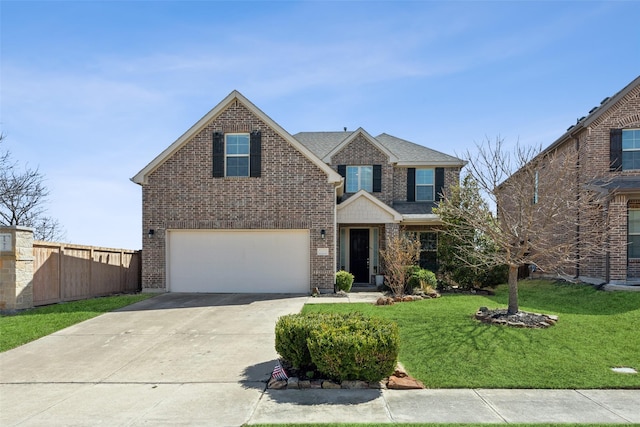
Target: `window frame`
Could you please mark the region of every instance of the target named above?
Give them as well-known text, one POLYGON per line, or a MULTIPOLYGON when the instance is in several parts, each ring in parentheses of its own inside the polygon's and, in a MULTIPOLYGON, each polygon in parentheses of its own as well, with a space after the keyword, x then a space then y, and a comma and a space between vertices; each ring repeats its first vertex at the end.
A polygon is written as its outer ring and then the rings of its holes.
POLYGON ((439 233, 433 230, 425 230, 421 231, 406 231, 404 234, 420 242, 420 247, 418 261, 420 268, 428 269, 434 272, 438 269, 438 264, 437 251, 438 247, 439 233), (423 246, 431 240, 426 237, 423 240, 422 234, 432 235, 434 244, 432 248, 423 246), (428 265, 433 258, 432 266, 428 265))
POLYGON ((631 227, 631 212, 637 213, 638 215, 637 221, 640 222, 640 208, 628 208, 627 211, 628 220, 627 221, 627 259, 640 259, 640 226, 637 232, 632 232, 631 227), (632 246, 631 238, 634 235, 638 240, 633 248, 632 246), (636 250, 631 250, 634 248, 636 250), (631 256, 636 255, 638 256, 631 256))
POLYGON ((374 192, 373 191, 373 186, 374 176, 373 165, 347 165, 345 171, 346 178, 345 193, 356 193, 357 191, 364 190, 370 193, 374 192), (365 168, 369 169, 370 180, 368 183, 370 188, 363 188, 362 181, 363 174, 361 171, 365 168), (358 169, 356 174, 357 178, 357 183, 355 191, 352 191, 353 188, 351 186, 353 181, 354 181, 349 172, 349 171, 354 169, 358 169))
MULTIPOLYGON (((640 170, 640 158, 631 160, 635 167, 629 168, 625 167, 625 154, 640 153, 640 129, 633 128, 631 129, 621 129, 621 148, 622 152, 621 169, 623 171, 640 170), (629 134, 631 132, 635 133, 633 137, 632 136, 632 141, 637 142, 637 146, 630 148, 624 148, 625 138, 625 133, 629 134)), ((629 160, 626 161, 629 162, 629 160)))
POLYGON ((246 178, 251 176, 251 137, 250 133, 246 132, 238 132, 234 133, 224 133, 224 176, 236 178, 237 177, 242 178, 246 178), (230 154, 228 152, 228 136, 245 136, 247 140, 247 153, 237 154, 238 153, 230 154), (228 158, 247 158, 247 171, 246 175, 229 175, 228 169, 228 158))
POLYGON ((415 202, 435 202, 435 168, 415 168, 415 202), (431 171, 431 183, 420 183, 419 180, 420 171, 431 171), (419 198, 419 193, 418 189, 421 188, 431 187, 431 199, 423 199, 419 198))
POLYGON ((534 176, 534 190, 533 199, 532 201, 534 205, 539 203, 539 172, 540 171, 536 170, 534 176))

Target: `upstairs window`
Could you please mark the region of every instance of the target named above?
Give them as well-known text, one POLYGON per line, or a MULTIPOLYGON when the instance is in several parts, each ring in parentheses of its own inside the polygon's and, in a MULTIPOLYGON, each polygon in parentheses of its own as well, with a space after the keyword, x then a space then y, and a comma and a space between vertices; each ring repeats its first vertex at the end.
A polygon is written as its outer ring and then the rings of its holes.
POLYGON ((249 177, 249 156, 250 140, 248 132, 247 134, 225 134, 225 176, 230 177, 249 177))
POLYGON ((434 201, 434 169, 416 169, 415 174, 416 187, 415 196, 415 201, 434 201))
POLYGON ((364 190, 369 192, 373 192, 373 166, 346 166, 346 193, 354 193, 360 190, 364 190))
POLYGON ((228 177, 261 177, 261 132, 257 130, 250 133, 231 133, 213 132, 213 177, 217 178, 228 177))
POLYGON ((622 129, 622 170, 636 170, 640 169, 640 129, 622 129))

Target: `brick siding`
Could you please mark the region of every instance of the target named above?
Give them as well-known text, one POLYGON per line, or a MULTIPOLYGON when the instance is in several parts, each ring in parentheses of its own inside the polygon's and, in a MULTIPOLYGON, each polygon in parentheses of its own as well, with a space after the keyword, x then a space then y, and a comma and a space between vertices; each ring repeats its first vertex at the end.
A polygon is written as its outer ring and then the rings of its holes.
POLYGON ((333 289, 335 262, 333 243, 335 237, 334 222, 335 190, 332 184, 328 183, 326 174, 238 101, 235 100, 147 177, 149 182, 143 186, 143 252, 142 285, 144 289, 166 289, 166 229, 310 229, 311 288, 333 289), (217 132, 249 132, 260 129, 262 136, 262 169, 260 178, 212 178, 212 133, 217 132), (317 256, 317 248, 329 246, 329 256, 317 256), (326 230, 326 238, 321 240, 320 229, 326 230), (146 234, 151 228, 156 234, 150 238, 146 234))

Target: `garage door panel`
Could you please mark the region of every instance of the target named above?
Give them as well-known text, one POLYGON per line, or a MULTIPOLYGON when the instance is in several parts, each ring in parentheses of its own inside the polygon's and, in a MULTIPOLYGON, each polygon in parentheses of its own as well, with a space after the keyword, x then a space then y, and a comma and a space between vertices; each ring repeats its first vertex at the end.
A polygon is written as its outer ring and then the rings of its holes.
POLYGON ((196 230, 186 231, 169 231, 168 248, 168 272, 169 292, 209 292, 240 293, 254 292, 267 293, 305 293, 309 291, 310 262, 309 255, 309 230, 285 230, 207 231, 196 230))

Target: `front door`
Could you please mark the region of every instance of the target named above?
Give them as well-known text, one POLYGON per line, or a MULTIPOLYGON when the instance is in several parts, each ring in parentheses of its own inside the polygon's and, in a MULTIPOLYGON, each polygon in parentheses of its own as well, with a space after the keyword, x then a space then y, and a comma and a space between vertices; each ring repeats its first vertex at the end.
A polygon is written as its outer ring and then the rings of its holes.
POLYGON ((350 248, 349 252, 350 272, 355 276, 354 283, 370 283, 369 272, 369 229, 350 229, 350 248))

